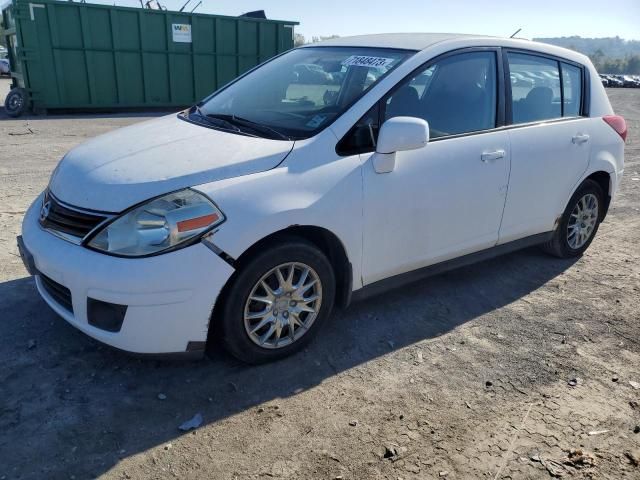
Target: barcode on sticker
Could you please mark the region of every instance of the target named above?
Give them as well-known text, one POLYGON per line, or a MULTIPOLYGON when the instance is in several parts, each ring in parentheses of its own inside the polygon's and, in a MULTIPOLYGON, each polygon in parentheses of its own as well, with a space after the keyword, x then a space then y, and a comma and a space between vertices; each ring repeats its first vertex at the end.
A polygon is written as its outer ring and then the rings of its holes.
POLYGON ((349 57, 342 62, 342 65, 348 66, 370 67, 375 68, 383 68, 391 64, 395 60, 390 58, 368 56, 354 55, 349 57))

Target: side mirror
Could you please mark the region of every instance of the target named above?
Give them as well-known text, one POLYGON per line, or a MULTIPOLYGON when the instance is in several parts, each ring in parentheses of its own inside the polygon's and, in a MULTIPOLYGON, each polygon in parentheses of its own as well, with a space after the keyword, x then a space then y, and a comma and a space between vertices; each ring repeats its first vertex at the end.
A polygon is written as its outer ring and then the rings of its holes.
POLYGON ((415 117, 395 117, 384 122, 380 130, 376 148, 376 152, 384 154, 394 153, 398 151, 404 151, 418 149, 424 147, 428 143, 429 137, 429 128, 428 124, 425 120, 415 117))
POLYGON ((426 120, 415 117, 395 117, 384 122, 380 130, 376 147, 376 153, 373 159, 374 168, 377 173, 390 173, 395 167, 395 153, 399 151, 405 151, 418 149, 426 146, 429 140, 429 126, 426 120))

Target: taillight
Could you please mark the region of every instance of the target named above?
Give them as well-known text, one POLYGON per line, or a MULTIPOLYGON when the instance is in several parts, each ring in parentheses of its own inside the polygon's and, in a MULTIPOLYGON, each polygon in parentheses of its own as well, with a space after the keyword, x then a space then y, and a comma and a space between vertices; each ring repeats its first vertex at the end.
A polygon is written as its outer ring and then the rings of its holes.
POLYGON ((617 132, 624 141, 626 141, 627 133, 627 127, 625 119, 621 116, 615 115, 606 115, 602 117, 605 122, 617 132))

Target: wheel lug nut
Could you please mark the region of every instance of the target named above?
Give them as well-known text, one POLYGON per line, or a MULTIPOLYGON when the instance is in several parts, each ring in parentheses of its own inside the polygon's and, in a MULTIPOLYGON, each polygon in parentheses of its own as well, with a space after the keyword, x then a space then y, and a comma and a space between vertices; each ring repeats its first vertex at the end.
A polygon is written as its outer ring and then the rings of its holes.
POLYGON ((290 304, 291 308, 292 307, 296 306, 296 302, 295 301, 291 301, 290 304))

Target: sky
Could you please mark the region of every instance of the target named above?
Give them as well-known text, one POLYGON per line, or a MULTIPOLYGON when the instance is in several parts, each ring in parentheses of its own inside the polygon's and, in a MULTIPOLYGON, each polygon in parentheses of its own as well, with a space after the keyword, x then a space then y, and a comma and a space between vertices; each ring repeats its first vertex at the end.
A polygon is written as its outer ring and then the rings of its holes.
MULTIPOLYGON (((373 33, 394 32, 443 32, 470 33, 501 36, 509 36, 518 29, 523 28, 518 37, 529 38, 567 36, 578 35, 584 37, 608 37, 619 36, 625 39, 640 40, 640 0, 406 0, 230 0, 204 0, 196 12, 235 16, 251 10, 265 10, 268 18, 300 21, 296 31, 307 37, 337 35, 344 36, 373 33)), ((104 3, 125 6, 140 6, 139 0, 86 0, 92 3, 104 3)), ((178 10, 186 0, 159 0, 169 10, 178 10)), ((191 8, 200 0, 191 0, 191 8)))

